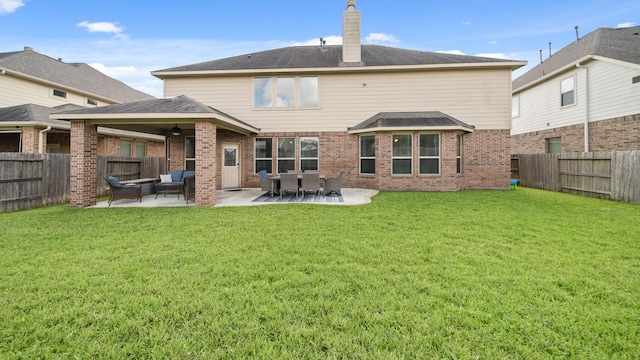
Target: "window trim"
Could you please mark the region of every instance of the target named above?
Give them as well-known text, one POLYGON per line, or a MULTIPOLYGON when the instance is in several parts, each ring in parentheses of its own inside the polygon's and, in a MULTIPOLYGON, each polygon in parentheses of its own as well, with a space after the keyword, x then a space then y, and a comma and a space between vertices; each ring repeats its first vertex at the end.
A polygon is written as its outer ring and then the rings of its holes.
POLYGON ((413 159, 414 149, 413 150, 414 142, 414 133, 404 133, 392 133, 391 140, 391 172, 392 176, 413 176, 414 174, 413 167, 414 163, 413 159), (410 141, 411 141, 409 149, 410 149, 410 154, 407 156, 394 156, 394 145, 395 141, 394 140, 396 136, 409 136, 410 141), (394 160, 410 160, 410 173, 394 173, 394 160))
POLYGON ((441 175, 442 171, 442 155, 441 157, 442 151, 442 136, 440 132, 418 132, 418 174, 422 176, 430 176, 441 175), (422 135, 437 135, 438 140, 438 144, 437 155, 420 155, 421 143, 421 139, 422 135), (420 161, 424 159, 438 159, 438 168, 437 173, 422 173, 420 166, 420 161))
POLYGON ((359 174, 364 175, 375 175, 376 173, 376 146, 375 141, 376 143, 376 138, 375 134, 365 134, 359 136, 359 174), (362 156, 362 142, 363 138, 373 138, 373 152, 374 152, 373 156, 362 156), (371 173, 366 173, 362 172, 362 160, 372 160, 374 161, 374 165, 373 172, 371 173))
POLYGON ((575 106, 577 102, 576 89, 577 82, 576 81, 576 77, 574 73, 573 75, 572 75, 561 80, 560 81, 559 85, 560 93, 560 108, 565 108, 573 106, 575 106), (563 92, 562 89, 562 84, 566 81, 571 79, 572 81, 572 89, 571 91, 563 92), (569 94, 567 93, 572 92, 572 102, 567 104, 563 104, 563 95, 565 94, 569 94))
POLYGON ((276 146, 277 158, 276 171, 279 175, 280 171, 280 161, 289 161, 293 160, 293 166, 295 170, 296 166, 296 157, 298 153, 297 150, 297 137, 295 136, 283 136, 281 137, 277 137, 277 142, 276 146), (293 158, 287 157, 280 157, 280 139, 293 139, 293 144, 294 148, 293 151, 293 158))
POLYGON ((320 153, 320 144, 319 137, 317 136, 299 136, 298 139, 298 143, 300 144, 298 152, 299 156, 299 158, 298 165, 299 165, 298 169, 303 170, 302 165, 303 160, 315 160, 316 162, 316 169, 305 169, 308 170, 314 170, 319 171, 320 169, 319 163, 320 153), (317 157, 303 157, 302 154, 302 141, 305 139, 315 139, 318 145, 317 153, 317 157))
POLYGON ((274 144, 273 137, 256 137, 254 140, 254 172, 257 173, 258 171, 257 161, 264 161, 266 160, 271 161, 271 166, 269 171, 266 172, 269 174, 273 174, 274 164, 274 153, 273 148, 274 144), (257 154, 257 148, 258 150, 257 144, 258 140, 267 140, 265 139, 271 140, 271 157, 269 158, 258 157, 257 154))
POLYGON ((58 98, 68 99, 67 98, 67 92, 56 88, 52 88, 51 95, 52 96, 58 98))
POLYGON ((258 110, 262 111, 266 110, 271 111, 277 110, 281 111, 294 110, 300 110, 319 109, 321 102, 320 96, 321 92, 320 87, 320 76, 316 75, 300 75, 296 76, 259 76, 253 77, 252 86, 252 110, 258 110), (293 105, 289 106, 278 106, 278 79, 289 79, 294 78, 294 94, 293 105), (316 106, 303 106, 301 103, 301 78, 315 78, 317 90, 316 97, 316 106), (269 86, 265 88, 270 89, 270 104, 263 106, 257 106, 256 101, 256 97, 257 93, 256 82, 259 79, 269 79, 269 86))

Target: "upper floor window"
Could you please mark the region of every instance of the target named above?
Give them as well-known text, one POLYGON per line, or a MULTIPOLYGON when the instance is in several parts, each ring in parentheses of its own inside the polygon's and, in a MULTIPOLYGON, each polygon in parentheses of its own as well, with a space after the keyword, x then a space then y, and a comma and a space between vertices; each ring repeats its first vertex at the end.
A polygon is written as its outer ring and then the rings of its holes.
POLYGON ((58 97, 65 98, 67 97, 67 93, 64 91, 56 89, 53 89, 52 94, 54 96, 58 97))
POLYGON ((98 104, 97 100, 95 100, 91 98, 87 98, 87 103, 88 105, 97 106, 98 104))
POLYGON ((512 117, 516 117, 520 116, 519 101, 519 95, 517 95, 512 97, 512 117))
POLYGON ((565 106, 569 105, 574 104, 575 100, 574 77, 572 76, 568 78, 563 80, 562 80, 560 84, 561 90, 561 106, 565 106))
POLYGON ((319 102, 318 97, 318 77, 312 76, 306 76, 302 77, 262 77, 254 78, 254 108, 311 108, 318 107, 319 102))

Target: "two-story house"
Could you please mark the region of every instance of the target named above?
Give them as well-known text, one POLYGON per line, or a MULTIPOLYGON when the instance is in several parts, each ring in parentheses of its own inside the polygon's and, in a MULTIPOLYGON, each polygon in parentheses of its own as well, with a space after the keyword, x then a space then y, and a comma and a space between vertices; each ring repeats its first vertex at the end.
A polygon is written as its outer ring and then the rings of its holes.
MULTIPOLYGON (((260 186, 256 172, 264 169, 272 175, 292 170, 317 170, 331 177, 345 169, 344 186, 403 191, 455 191, 463 189, 507 189, 510 177, 511 73, 526 62, 420 51, 361 44, 360 23, 361 13, 355 10, 355 1, 349 0, 343 16, 343 45, 327 46, 321 40, 317 46, 288 47, 151 72, 164 81, 165 99, 76 111, 54 115, 72 121, 72 135, 75 127, 78 169, 91 162, 89 151, 94 140, 95 126, 109 126, 167 134, 169 141, 170 169, 196 169, 196 205, 214 205, 216 189, 260 186)), ((71 181, 90 190, 75 195, 71 206, 92 205, 90 183, 78 172, 71 181)))
POLYGON ((512 107, 513 115, 511 150, 513 154, 636 150, 640 149, 640 26, 625 28, 600 28, 568 45, 513 81, 512 107))
MULTIPOLYGON (((0 152, 53 153, 70 153, 70 125, 68 121, 50 119, 50 114, 54 112, 153 99, 153 97, 136 90, 117 80, 105 75, 84 63, 66 63, 59 59, 54 59, 26 47, 21 51, 0 53, 0 152)), ((155 134, 145 134, 100 127, 99 133, 98 153, 113 155, 164 156, 165 152, 164 138, 155 134)))

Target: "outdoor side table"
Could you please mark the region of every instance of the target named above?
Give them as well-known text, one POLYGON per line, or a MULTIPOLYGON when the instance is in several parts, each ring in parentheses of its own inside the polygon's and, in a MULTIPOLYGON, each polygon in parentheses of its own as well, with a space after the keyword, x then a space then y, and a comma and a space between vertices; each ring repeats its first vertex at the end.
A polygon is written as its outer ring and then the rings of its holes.
POLYGON ((166 194, 177 194, 179 200, 180 194, 182 191, 183 193, 183 184, 181 183, 163 183, 159 182, 155 184, 156 190, 156 195, 155 199, 158 199, 157 198, 160 193, 164 194, 164 197, 166 197, 166 194))

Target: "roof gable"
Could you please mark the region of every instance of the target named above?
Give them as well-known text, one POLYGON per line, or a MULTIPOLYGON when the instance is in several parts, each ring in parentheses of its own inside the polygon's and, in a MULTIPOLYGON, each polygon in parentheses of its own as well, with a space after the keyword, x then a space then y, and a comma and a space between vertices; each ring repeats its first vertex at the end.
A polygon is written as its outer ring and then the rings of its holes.
POLYGON ((582 38, 568 45, 557 52, 547 59, 513 81, 513 89, 516 90, 526 85, 590 55, 595 56, 600 56, 634 64, 640 64, 640 26, 625 28, 600 28, 588 34, 582 38))
POLYGON ((153 99, 153 97, 134 89, 123 83, 104 74, 84 63, 66 63, 38 53, 26 47, 24 51, 0 53, 0 69, 12 71, 83 92, 97 97, 101 97, 121 102, 136 101, 153 99))

